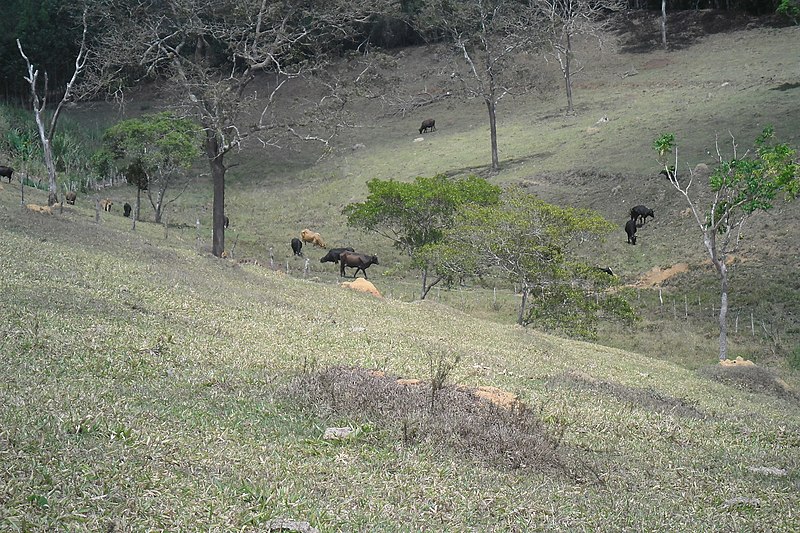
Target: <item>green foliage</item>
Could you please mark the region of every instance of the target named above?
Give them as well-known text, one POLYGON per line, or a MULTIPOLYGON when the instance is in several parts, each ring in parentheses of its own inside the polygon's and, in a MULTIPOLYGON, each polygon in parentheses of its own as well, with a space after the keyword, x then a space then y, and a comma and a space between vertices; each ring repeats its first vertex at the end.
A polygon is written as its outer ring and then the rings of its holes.
POLYGON ((672 133, 665 133, 661 135, 661 136, 654 140, 652 145, 654 149, 662 160, 666 155, 671 153, 675 145, 675 135, 672 133))
POLYGON ((194 121, 176 116, 168 111, 158 114, 122 121, 109 128, 104 135, 104 144, 117 160, 139 160, 144 167, 153 169, 166 165, 187 168, 200 154, 200 129, 194 121))
POLYGON ((432 177, 417 177, 413 183, 374 179, 367 183, 369 194, 365 202, 349 204, 343 211, 351 227, 360 227, 384 236, 393 241, 395 247, 412 256, 423 246, 440 241, 446 228, 450 225, 459 207, 469 204, 480 205, 492 205, 498 202, 501 190, 483 179, 473 176, 460 179, 452 179, 440 174, 432 177))
POLYGON ((796 0, 781 0, 775 12, 789 18, 797 25, 800 18, 800 1, 796 0))
POLYGON ((107 153, 117 160, 128 177, 129 182, 144 190, 157 172, 167 176, 179 168, 187 168, 200 156, 200 129, 194 121, 179 117, 167 112, 119 122, 107 130, 103 138, 105 148, 103 154, 98 158, 105 158, 107 153))
POLYGON ((719 199, 708 214, 707 219, 708 227, 723 233, 727 230, 730 218, 739 210, 746 216, 758 210, 766 211, 773 207, 772 202, 779 192, 784 192, 789 199, 797 195, 800 180, 799 167, 795 160, 796 151, 784 143, 774 144, 770 142, 774 137, 773 127, 766 127, 756 140, 754 154, 728 160, 722 160, 717 166, 710 177, 710 189, 717 194, 719 199))
POLYGON ((521 321, 549 329, 559 330, 583 337, 593 337, 600 312, 627 319, 634 317, 631 308, 623 298, 603 291, 614 282, 612 278, 573 256, 574 244, 610 231, 614 227, 599 215, 587 209, 564 208, 550 204, 515 187, 505 192, 497 205, 464 205, 443 241, 426 246, 419 257, 433 265, 439 275, 452 282, 470 276, 484 277, 493 276, 521 285, 523 292, 534 298, 534 306, 521 314, 521 321))

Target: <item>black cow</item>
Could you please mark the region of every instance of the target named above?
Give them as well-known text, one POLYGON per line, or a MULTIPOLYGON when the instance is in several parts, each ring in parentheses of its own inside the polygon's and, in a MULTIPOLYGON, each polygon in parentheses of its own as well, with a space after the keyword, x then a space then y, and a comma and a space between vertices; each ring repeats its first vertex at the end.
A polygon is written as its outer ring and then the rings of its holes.
POLYGON ((226 230, 229 226, 230 221, 228 216, 226 214, 224 217, 224 227, 226 230))
POLYGON ((631 219, 644 225, 648 216, 654 218, 654 213, 652 209, 650 209, 643 205, 638 205, 633 207, 630 211, 630 215, 631 219))
POLYGON ((435 120, 431 118, 427 119, 425 119, 422 123, 420 128, 419 129, 419 133, 421 134, 425 131, 436 131, 435 122, 435 120))
POLYGON ((11 183, 12 177, 14 170, 12 167, 4 166, 0 166, 0 177, 5 177, 7 178, 9 183, 11 183))
POLYGON ((636 243, 636 235, 637 228, 636 224, 635 219, 631 218, 632 219, 628 220, 625 226, 625 230, 627 234, 628 238, 627 242, 633 245, 637 244, 636 243))
POLYGON ((65 196, 66 202, 71 205, 75 205, 77 195, 75 191, 68 191, 65 196))
POLYGON ((123 215, 126 217, 131 217, 132 207, 129 203, 125 202, 123 206, 123 215))
POLYGON ((332 262, 338 265, 341 253, 346 252, 354 252, 354 248, 346 247, 344 248, 336 248, 330 249, 326 255, 320 259, 320 263, 328 262, 332 262))
POLYGON ((302 248, 302 242, 298 237, 297 239, 296 237, 291 239, 291 249, 292 247, 293 255, 296 256, 303 257, 302 248))
POLYGON ((611 276, 615 276, 615 275, 612 269, 608 267, 604 267, 596 266, 594 267, 599 271, 604 272, 609 275, 611 276))
POLYGON ((370 256, 353 252, 346 251, 341 253, 339 257, 340 261, 340 276, 345 278, 345 267, 357 268, 352 278, 356 278, 357 274, 359 270, 363 272, 365 279, 368 279, 366 272, 366 268, 373 264, 378 264, 378 257, 374 255, 370 256))

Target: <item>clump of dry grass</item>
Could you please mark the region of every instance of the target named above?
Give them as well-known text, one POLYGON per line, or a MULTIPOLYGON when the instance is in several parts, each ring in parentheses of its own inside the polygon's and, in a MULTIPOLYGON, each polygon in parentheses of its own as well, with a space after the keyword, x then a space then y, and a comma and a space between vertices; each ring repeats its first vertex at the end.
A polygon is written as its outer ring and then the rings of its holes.
POLYGON ((588 463, 575 463, 566 451, 560 434, 556 434, 520 402, 509 408, 497 405, 476 395, 470 388, 448 385, 440 386, 436 392, 434 409, 430 409, 432 389, 429 383, 416 380, 401 380, 383 373, 356 367, 331 367, 315 373, 299 375, 286 390, 287 395, 303 409, 323 418, 335 420, 344 419, 379 428, 394 436, 406 446, 422 443, 500 468, 518 469, 526 468, 566 475, 576 482, 596 477, 588 463))
POLYGON ((607 395, 621 401, 631 403, 640 407, 644 407, 663 414, 673 414, 685 417, 701 419, 706 418, 705 414, 689 401, 685 399, 672 397, 651 388, 640 389, 613 382, 598 380, 587 374, 577 371, 570 371, 553 377, 547 382, 551 386, 566 386, 589 390, 607 395))
POLYGON ((800 394, 791 388, 788 384, 778 377, 776 373, 766 368, 758 366, 724 366, 717 364, 701 368, 698 372, 700 375, 717 382, 751 392, 773 395, 785 399, 800 402, 800 394))

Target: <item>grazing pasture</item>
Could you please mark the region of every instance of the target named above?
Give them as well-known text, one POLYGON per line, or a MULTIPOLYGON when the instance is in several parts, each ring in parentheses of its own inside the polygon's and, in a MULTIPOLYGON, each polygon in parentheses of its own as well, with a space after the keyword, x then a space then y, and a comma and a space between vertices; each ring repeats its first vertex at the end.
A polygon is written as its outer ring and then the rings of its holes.
MULTIPOLYGON (((772 319, 742 321, 730 351, 757 364, 726 369, 716 366, 713 308, 717 288, 695 227, 652 154, 648 143, 666 127, 686 142, 680 153, 692 164, 713 162, 714 139, 731 131, 746 143, 768 122, 793 146, 800 140, 796 89, 777 90, 796 79, 800 28, 758 28, 707 36, 677 51, 622 53, 622 44, 598 52, 579 42, 587 66, 575 82, 575 116, 564 116, 557 66, 542 65, 542 76, 556 80, 534 95, 506 99, 498 109, 501 173, 489 174, 488 123, 482 102, 445 100, 424 110, 440 127, 422 143, 412 143, 422 115, 393 116, 375 98, 360 105, 359 125, 326 160, 311 146, 301 151, 245 150, 231 160, 225 206, 236 218, 226 237, 229 260, 210 256, 211 188, 207 177, 199 176, 168 212, 169 225, 153 225, 146 205, 135 231, 119 211, 95 216, 94 202, 80 202, 54 217, 21 208, 18 188, 0 189, 0 370, 0 530, 136 531, 165 530, 263 531, 279 520, 303 521, 322 531, 584 531, 797 530, 800 526, 800 400, 786 354, 797 337, 800 206, 796 202, 752 219, 732 277, 732 305, 772 319), (406 179, 439 173, 484 175, 497 184, 517 184, 553 203, 596 209, 619 228, 586 254, 618 277, 642 320, 631 325, 603 324, 598 343, 580 342, 512 325, 519 298, 510 282, 493 290, 477 283, 433 289, 427 301, 414 301, 420 281, 388 239, 346 227, 342 207, 365 198, 367 178, 406 179), (331 247, 345 244, 381 257, 380 268, 370 277, 384 300, 338 286, 338 269, 312 259, 306 278, 285 237, 306 226, 320 232, 331 247), (637 203, 659 208, 631 247, 620 232, 637 203), (351 428, 349 438, 324 440, 327 428, 351 428), (514 400, 509 406, 478 398, 478 390, 514 400), (654 268, 671 276, 647 277, 654 268)), ((436 47, 419 47, 395 56, 397 86, 419 91, 433 79, 446 84, 436 47)), ((101 116, 100 103, 70 111, 73 120, 101 116)), ((46 193, 26 188, 25 202, 46 204, 46 193)), ((135 189, 123 186, 102 196, 132 198, 135 189)))

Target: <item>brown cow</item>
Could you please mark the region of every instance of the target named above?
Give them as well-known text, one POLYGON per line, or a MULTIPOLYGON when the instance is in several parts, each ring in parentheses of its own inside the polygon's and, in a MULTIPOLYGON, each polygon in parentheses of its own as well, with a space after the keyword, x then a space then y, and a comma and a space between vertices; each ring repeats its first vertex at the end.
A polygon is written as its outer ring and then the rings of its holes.
POLYGON ((111 212, 111 206, 113 205, 113 201, 109 198, 105 198, 107 199, 101 200, 100 205, 103 210, 107 212, 111 212))
POLYGON ((373 264, 378 265, 378 257, 374 255, 370 256, 353 252, 342 252, 339 257, 340 263, 340 276, 345 278, 345 267, 356 268, 353 278, 355 278, 359 270, 363 272, 365 278, 367 278, 366 269, 373 264))
POLYGON ((75 191, 68 191, 65 196, 66 202, 71 205, 75 205, 77 195, 75 191))
POLYGON ((320 234, 307 229, 303 229, 300 235, 302 241, 313 244, 323 248, 327 248, 320 234))

